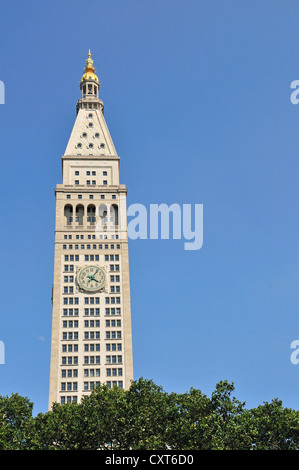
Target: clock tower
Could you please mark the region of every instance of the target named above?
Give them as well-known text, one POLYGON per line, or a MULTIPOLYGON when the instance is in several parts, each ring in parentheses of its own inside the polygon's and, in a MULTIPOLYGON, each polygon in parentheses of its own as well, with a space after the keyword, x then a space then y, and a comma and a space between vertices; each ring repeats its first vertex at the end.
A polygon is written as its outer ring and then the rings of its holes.
POLYGON ((119 183, 119 159, 104 117, 104 105, 99 96, 100 83, 89 51, 85 69, 80 83, 81 97, 77 102, 75 123, 62 160, 62 183, 55 187, 56 207, 54 278, 52 297, 52 328, 49 403, 49 410, 54 402, 62 403, 79 402, 82 396, 89 394, 98 384, 103 383, 110 387, 128 388, 133 377, 129 271, 126 206, 127 189, 125 185, 119 183))

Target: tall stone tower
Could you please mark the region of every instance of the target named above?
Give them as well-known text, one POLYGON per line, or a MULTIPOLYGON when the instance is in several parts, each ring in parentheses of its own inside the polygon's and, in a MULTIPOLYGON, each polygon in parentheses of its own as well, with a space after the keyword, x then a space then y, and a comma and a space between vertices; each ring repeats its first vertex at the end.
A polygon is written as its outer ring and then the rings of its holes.
POLYGON ((80 83, 81 97, 77 103, 77 117, 65 153, 62 157, 62 183, 55 188, 56 204, 54 277, 52 300, 52 332, 49 397, 49 410, 54 402, 62 403, 79 402, 82 396, 89 394, 100 382, 112 386, 128 388, 133 377, 130 295, 126 203, 127 187, 119 183, 119 158, 104 118, 104 106, 99 97, 100 85, 89 50, 85 71, 80 83))

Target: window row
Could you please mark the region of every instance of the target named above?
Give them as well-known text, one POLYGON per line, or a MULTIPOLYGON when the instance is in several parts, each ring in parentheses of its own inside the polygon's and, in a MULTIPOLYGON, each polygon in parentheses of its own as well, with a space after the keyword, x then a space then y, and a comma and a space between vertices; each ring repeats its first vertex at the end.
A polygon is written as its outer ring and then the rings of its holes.
POLYGON ((95 328, 93 327, 99 328, 100 326, 100 320, 85 320, 84 323, 84 327, 87 328, 95 328))
MULTIPOLYGON (((89 355, 83 357, 83 361, 84 365, 95 364, 101 364, 101 356, 97 355, 89 355)), ((105 357, 106 361, 106 364, 122 364, 122 355, 109 355, 105 357)), ((78 365, 78 356, 62 356, 62 365, 78 365)))
MULTIPOLYGON (((118 305, 120 302, 120 298, 116 298, 112 297, 111 298, 107 297, 105 301, 106 304, 110 304, 109 303, 113 304, 117 303, 118 305), (111 303, 110 301, 111 299, 111 303)), ((63 293, 66 294, 73 294, 74 292, 74 287, 72 286, 64 286, 63 289, 63 293)), ((114 294, 115 293, 120 293, 120 286, 110 286, 110 293, 114 294)), ((99 313, 100 312, 96 313, 99 314, 99 313)), ((86 313, 84 314, 89 314, 87 313, 86 313)))
POLYGON ((69 293, 72 294, 74 293, 74 287, 72 286, 64 286, 63 291, 64 295, 65 294, 69 293))
POLYGON ((84 315, 87 316, 99 316, 100 314, 100 308, 85 308, 84 311, 84 315))
POLYGON ((100 382, 96 382, 92 381, 90 382, 84 382, 83 387, 85 392, 86 391, 93 390, 100 385, 100 382))
POLYGON ((62 337, 63 340, 78 340, 79 338, 78 332, 63 332, 62 337))
MULTIPOLYGON (((86 170, 85 173, 86 176, 96 176, 97 172, 95 170, 89 171, 91 170, 86 170)), ((75 170, 75 176, 79 176, 80 174, 80 170, 75 170)), ((105 170, 102 171, 103 176, 107 176, 107 171, 105 170)))
POLYGON ((121 381, 107 381, 106 383, 109 389, 116 387, 121 388, 123 388, 123 382, 121 381))
MULTIPOLYGON (((108 185, 108 181, 103 179, 102 184, 97 183, 96 180, 85 180, 85 185, 90 186, 88 185, 92 185, 94 186, 98 184, 99 185, 106 186, 108 185)), ((75 180, 75 185, 80 185, 80 180, 75 180)), ((81 180, 81 185, 84 184, 84 182, 83 184, 81 180)))
MULTIPOLYGON (((87 352, 99 352, 100 350, 100 343, 87 343, 85 344, 84 345, 84 351, 87 352)), ((62 352, 64 353, 68 352, 70 353, 74 352, 78 352, 78 344, 76 343, 74 344, 62 344, 62 352)), ((108 343, 104 346, 106 347, 106 351, 122 351, 122 344, 120 343, 108 343)), ((89 334, 87 333, 84 339, 88 339, 89 334)), ((99 337, 96 339, 100 339, 100 335, 96 335, 99 337)))
POLYGON ((100 356, 84 356, 84 363, 85 365, 92 364, 100 364, 100 356))
POLYGON ((106 339, 121 339, 122 337, 121 331, 117 331, 119 330, 115 331, 106 331, 106 339))
POLYGON ((106 320, 106 327, 121 327, 121 320, 106 320))
MULTIPOLYGON (((101 372, 99 368, 93 369, 95 368, 85 368, 83 372, 85 378, 94 377, 99 377, 101 376, 101 372)), ((61 372, 61 377, 64 378, 77 378, 78 376, 78 369, 62 369, 61 372)), ((106 371, 106 375, 109 376, 122 376, 123 374, 123 369, 121 368, 107 368, 106 371)))
POLYGON ((109 376, 122 376, 123 374, 123 369, 121 368, 107 368, 106 371, 106 375, 109 376))
MULTIPOLYGON (((67 391, 78 391, 78 386, 77 382, 66 382, 68 383, 63 382, 62 384, 61 382, 61 390, 62 392, 67 391)), ((100 385, 100 381, 85 381, 83 385, 84 392, 85 391, 89 391, 93 390, 100 385)), ((116 387, 123 388, 123 382, 121 381, 108 381, 107 384, 108 388, 116 387)), ((67 397, 67 401, 65 401, 65 397, 61 397, 61 404, 69 403, 73 402, 77 402, 77 398, 74 396, 72 401, 72 397, 67 397)), ((119 373, 111 374, 111 371, 109 376, 113 375, 117 376, 122 376, 122 373, 119 373)))
MULTIPOLYGON (((92 249, 94 250, 103 249, 103 245, 102 244, 96 245, 98 244, 89 245, 91 244, 84 245, 86 244, 76 245, 78 244, 73 245, 73 244, 68 245, 64 244, 63 246, 63 250, 68 250, 66 249, 72 250, 73 248, 76 250, 80 249, 85 250, 85 249, 89 250, 92 249)), ((120 245, 116 245, 116 249, 120 249, 120 245)), ((114 244, 112 244, 110 249, 114 249, 114 244)), ((105 249, 109 249, 107 244, 106 246, 105 244, 105 249)), ((71 258, 70 257, 75 255, 71 255, 69 256, 69 260, 71 260, 71 258)), ((79 256, 80 255, 76 255, 75 256, 79 256)), ((75 260, 75 258, 72 259, 75 260)), ((69 255, 64 255, 67 256, 69 255)))
MULTIPOLYGON (((100 314, 100 309, 98 308, 94 309, 94 308, 87 309, 89 308, 85 308, 84 311, 84 315, 87 316, 99 316, 100 314)), ((105 315, 121 315, 121 308, 119 307, 115 308, 105 308, 105 315)))
POLYGON ((68 377, 69 378, 73 378, 71 377, 77 378, 78 376, 78 369, 62 369, 61 372, 61 377, 64 378, 68 377))
POLYGON ((69 403, 67 404, 73 403, 77 403, 78 399, 78 397, 76 396, 68 396, 66 397, 64 396, 60 398, 60 404, 64 404, 69 403))
MULTIPOLYGON (((115 308, 105 308, 105 315, 112 316, 117 315, 117 316, 121 315, 121 309, 122 308, 119 307, 115 308)), ((100 308, 85 308, 84 311, 84 315, 87 316, 99 316, 100 314, 100 308)), ((79 309, 75 308, 76 309, 65 309, 64 307, 63 312, 63 316, 78 316, 79 314, 79 309)))
POLYGON ((109 254, 111 255, 104 255, 105 262, 106 261, 119 261, 119 257, 118 253, 117 255, 109 254))
MULTIPOLYGON (((91 381, 93 382, 84 382, 84 391, 89 391, 93 390, 98 386, 100 385, 100 382, 95 382, 91 381)), ((123 388, 123 381, 107 381, 106 383, 109 389, 116 387, 121 388, 123 388)))
MULTIPOLYGON (((77 199, 83 199, 83 195, 82 194, 78 194, 78 196, 76 193, 77 199)), ((105 196, 107 195, 101 194, 100 197, 101 200, 105 200, 105 196)), ((67 194, 66 197, 66 199, 70 200, 72 198, 70 194, 67 194)), ((94 199, 94 195, 92 194, 90 194, 88 195, 89 199, 94 199)), ((111 199, 114 200, 116 200, 116 195, 111 195, 111 199)), ((74 197, 76 196, 74 195, 73 195, 74 197)), ((108 198, 109 200, 109 197, 108 198)))
POLYGON ((77 391, 78 389, 78 383, 76 382, 62 382, 61 385, 61 391, 77 391))
POLYGON ((62 344, 62 352, 78 352, 78 344, 71 344, 65 345, 67 344, 62 344))
POLYGON ((122 351, 122 343, 106 343, 106 351, 122 351))
MULTIPOLYGON (((79 340, 79 333, 77 332, 63 332, 62 335, 62 339, 65 341, 75 341, 79 340)), ((85 331, 84 334, 84 340, 100 340, 100 331, 85 331)), ((117 331, 106 331, 106 339, 118 339, 116 340, 122 339, 122 334, 120 330, 115 330, 117 331)), ((69 351, 65 351, 68 352, 72 352, 70 349, 69 351)))
POLYGON ((64 297, 63 300, 63 304, 66 305, 74 305, 72 304, 78 305, 79 303, 79 298, 77 297, 64 297))
MULTIPOLYGON (((117 265, 109 265, 110 272, 114 272, 114 271, 118 272, 120 271, 120 267, 117 263, 117 265)), ((74 272, 74 265, 64 265, 64 272, 74 272)))
POLYGON ((63 365, 78 365, 78 356, 63 356, 61 359, 62 366, 63 365))
POLYGON ((117 307, 118 308, 105 308, 105 315, 110 316, 117 315, 117 316, 121 315, 121 308, 117 307))
MULTIPOLYGON (((70 395, 66 396, 61 396, 60 400, 60 404, 67 404, 76 403, 78 402, 78 398, 77 396, 73 396, 70 395)), ((106 383, 108 388, 110 389, 115 387, 122 388, 123 388, 123 381, 107 381, 106 383)), ((85 382, 84 385, 84 389, 85 391, 92 390, 88 385, 88 382, 85 382)), ((100 382, 96 382, 96 384, 100 384, 100 382)))
POLYGON ((106 356, 106 364, 117 364, 115 363, 121 364, 122 362, 122 355, 117 355, 119 356, 113 355, 112 356, 108 355, 110 356, 106 356))
MULTIPOLYGON (((120 276, 118 275, 111 275, 110 278, 110 282, 112 283, 116 282, 114 283, 120 282, 120 276)), ((65 277, 64 275, 64 282, 67 283, 69 282, 70 283, 74 282, 74 276, 72 275, 68 276, 67 274, 65 277)))
POLYGON ((105 303, 108 304, 120 304, 121 302, 121 301, 120 297, 106 297, 105 299, 105 303))
MULTIPOLYGON (((83 199, 83 194, 77 194, 77 199, 83 199)), ((88 194, 88 197, 89 199, 93 199, 94 198, 94 194, 88 194)), ((105 199, 105 194, 100 194, 100 198, 101 200, 105 199)), ((70 194, 67 194, 66 197, 66 199, 70 199, 72 198, 70 194)), ((111 199, 116 199, 116 195, 114 194, 112 194, 111 199)), ((75 196, 74 194, 73 196, 75 196)))
POLYGON ((100 302, 100 298, 98 297, 85 297, 84 299, 84 303, 87 304, 99 304, 100 302))
MULTIPOLYGON (((84 332, 84 340, 89 340, 100 339, 100 332, 98 331, 92 332, 94 331, 90 331, 88 332, 84 332)), ((121 331, 117 330, 115 331, 106 331, 106 339, 122 339, 122 335, 121 331)))
MULTIPOLYGON (((76 382, 61 382, 61 390, 62 392, 67 391, 78 391, 78 383, 76 382)), ((100 385, 100 381, 84 381, 83 387, 84 391, 91 390, 93 390, 100 385)), ((115 369, 117 368, 113 369, 107 369, 107 376, 122 376, 122 370, 121 368, 115 369)), ((107 382, 107 384, 109 383, 108 387, 111 388, 111 384, 113 386, 117 386, 122 388, 122 381, 118 382, 117 384, 116 380, 114 385, 114 382, 107 382)), ((60 397, 63 398, 65 397, 60 397)))
POLYGON ((86 343, 88 344, 84 344, 84 352, 99 352, 100 350, 100 344, 98 343, 86 343))
MULTIPOLYGON (((75 304, 79 304, 79 297, 64 297, 63 300, 64 305, 68 305, 67 304, 71 305, 75 304)), ((85 298, 84 303, 87 304, 99 304, 100 302, 100 298, 98 297, 95 298, 91 297, 89 298, 85 298)))
POLYGON ((89 340, 100 339, 100 332, 98 331, 87 331, 89 332, 84 332, 84 340, 89 340))
POLYGON ((65 309, 64 307, 63 312, 63 316, 78 316, 79 314, 79 310, 78 308, 72 309, 73 308, 69 309, 65 309))
MULTIPOLYGON (((64 261, 78 261, 80 260, 79 255, 65 255, 64 257, 64 261)), ((68 270, 68 268, 67 268, 64 270, 68 270)), ((73 268, 72 269, 73 271, 73 268)))
POLYGON ((84 377, 99 377, 100 375, 100 369, 96 369, 88 368, 86 369, 84 369, 84 377))
MULTIPOLYGON (((108 244, 105 244, 104 247, 106 249, 120 249, 120 244, 112 244, 111 243, 110 248, 108 244)), ((97 238, 96 235, 89 235, 87 236, 88 240, 94 240, 97 238)), ((84 235, 76 235, 76 239, 79 240, 84 240, 84 235)), ((64 238, 65 240, 70 239, 68 240, 72 240, 72 235, 66 235, 65 233, 64 238)), ((103 247, 102 243, 100 246, 99 244, 99 249, 102 249, 103 247)), ((96 247, 98 246, 96 245, 92 245, 96 247)))

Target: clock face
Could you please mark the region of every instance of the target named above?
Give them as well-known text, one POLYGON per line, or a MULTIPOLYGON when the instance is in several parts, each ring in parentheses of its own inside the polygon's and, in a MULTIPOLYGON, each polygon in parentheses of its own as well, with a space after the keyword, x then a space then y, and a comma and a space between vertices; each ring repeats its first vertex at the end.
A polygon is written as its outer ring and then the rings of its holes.
POLYGON ((80 288, 86 291, 91 292, 95 292, 100 290, 104 286, 106 277, 103 269, 97 266, 86 266, 80 270, 77 276, 77 281, 80 288))

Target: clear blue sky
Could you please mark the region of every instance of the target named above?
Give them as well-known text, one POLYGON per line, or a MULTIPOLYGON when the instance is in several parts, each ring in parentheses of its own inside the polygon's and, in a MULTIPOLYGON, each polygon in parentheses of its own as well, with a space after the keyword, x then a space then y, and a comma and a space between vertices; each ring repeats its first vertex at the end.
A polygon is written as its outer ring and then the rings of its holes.
POLYGON ((9 395, 14 392, 29 397, 35 404, 35 413, 47 411, 51 330, 51 294, 53 274, 55 200, 54 187, 61 182, 61 160, 74 122, 78 88, 89 47, 100 78, 106 119, 121 161, 121 182, 128 186, 128 203, 204 204, 204 244, 199 251, 185 251, 182 240, 145 240, 129 241, 134 364, 134 377, 152 379, 167 391, 186 392, 193 386, 210 395, 218 381, 226 379, 235 384, 235 396, 251 407, 278 396, 286 406, 298 409, 299 367, 290 362, 290 343, 299 337, 298 298, 298 191, 299 107, 290 102, 290 83, 299 78, 299 48, 298 1, 179 0, 147 1, 143 0, 37 1, 2 1, 0 23, 0 78, 5 84, 5 105, 0 105, 1 205, 1 306, 0 339, 5 345, 5 364, 0 366, 0 395, 9 395))

